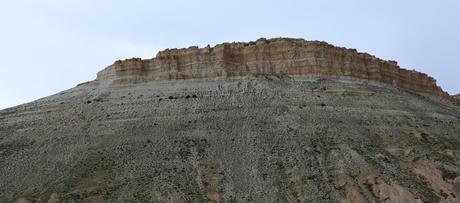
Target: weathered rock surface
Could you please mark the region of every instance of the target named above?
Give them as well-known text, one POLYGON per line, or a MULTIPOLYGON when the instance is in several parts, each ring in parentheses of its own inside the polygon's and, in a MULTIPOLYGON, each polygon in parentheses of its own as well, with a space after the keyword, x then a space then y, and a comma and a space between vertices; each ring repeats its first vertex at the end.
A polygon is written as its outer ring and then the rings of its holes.
POLYGON ((260 40, 255 43, 224 44, 213 48, 163 51, 153 60, 129 60, 116 63, 98 74, 97 80, 82 84, 69 90, 26 104, 0 111, 0 202, 288 202, 460 202, 460 108, 452 103, 452 97, 442 92, 431 78, 423 74, 395 69, 394 63, 381 61, 373 57, 322 43, 277 39, 268 41, 260 40), (312 65, 316 72, 303 66, 308 60, 330 65, 312 65), (375 66, 378 74, 370 74, 369 67, 375 66), (382 78, 386 66, 394 67, 382 78), (335 69, 326 67, 333 66, 338 68, 348 63, 347 68, 335 69), (362 66, 351 64, 378 64, 362 66))
POLYGON ((237 76, 258 75, 308 75, 335 78, 352 78, 385 83, 398 87, 442 96, 456 103, 455 98, 451 97, 438 86, 433 78, 419 72, 400 68, 395 61, 385 61, 365 53, 360 53, 353 49, 340 48, 321 41, 306 41, 302 39, 278 38, 267 40, 262 38, 255 42, 243 43, 226 43, 204 48, 192 47, 185 49, 169 49, 158 53, 156 58, 145 60, 135 58, 122 61, 118 61, 104 70, 98 73, 97 81, 111 80, 114 84, 128 84, 159 80, 168 80, 214 78, 229 78, 237 76))

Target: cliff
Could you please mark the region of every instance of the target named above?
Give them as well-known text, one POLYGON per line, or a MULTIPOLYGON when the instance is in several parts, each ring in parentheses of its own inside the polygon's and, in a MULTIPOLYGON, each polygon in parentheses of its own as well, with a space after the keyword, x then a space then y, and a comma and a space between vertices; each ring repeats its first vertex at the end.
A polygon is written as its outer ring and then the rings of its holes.
POLYGON ((244 43, 225 43, 206 48, 191 47, 184 49, 169 49, 159 52, 155 58, 146 60, 135 58, 117 62, 98 73, 97 81, 111 80, 113 84, 137 83, 155 80, 173 80, 215 78, 225 78, 250 75, 307 75, 336 78, 344 77, 360 79, 384 83, 397 87, 441 96, 459 104, 459 100, 450 96, 436 84, 436 80, 426 74, 411 70, 401 69, 395 61, 386 61, 366 53, 360 53, 353 49, 338 47, 319 41, 306 41, 302 39, 278 38, 268 40, 263 38, 254 42, 244 43))

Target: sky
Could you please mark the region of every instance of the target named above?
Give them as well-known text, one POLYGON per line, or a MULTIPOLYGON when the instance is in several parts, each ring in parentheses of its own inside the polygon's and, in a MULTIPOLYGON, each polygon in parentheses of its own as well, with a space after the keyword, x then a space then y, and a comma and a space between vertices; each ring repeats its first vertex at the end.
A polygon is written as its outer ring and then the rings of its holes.
POLYGON ((266 0, 261 1, 241 0, 220 1, 216 0, 171 0, 165 1, 141 0, 0 0, 0 109, 14 106, 48 96, 73 87, 80 83, 95 79, 96 73, 117 60, 135 57, 152 58, 158 51, 168 48, 181 48, 196 45, 202 47, 224 42, 245 41, 254 41, 259 38, 288 37, 325 41, 334 45, 356 49, 361 52, 366 52, 386 60, 396 60, 404 68, 423 72, 435 78, 443 89, 451 94, 460 94, 460 50, 460 0, 374 0, 334 0, 308 1, 284 0, 280 1, 266 0))

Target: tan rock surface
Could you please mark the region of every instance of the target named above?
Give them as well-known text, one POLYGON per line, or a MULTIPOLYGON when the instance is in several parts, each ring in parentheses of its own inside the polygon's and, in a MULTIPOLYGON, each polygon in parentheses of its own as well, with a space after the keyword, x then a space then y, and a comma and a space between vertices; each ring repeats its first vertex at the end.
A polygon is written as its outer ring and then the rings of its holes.
POLYGON ((118 61, 104 70, 98 73, 97 80, 102 81, 109 80, 116 84, 124 84, 144 82, 158 80, 173 80, 215 78, 229 78, 238 76, 259 75, 308 75, 335 78, 352 78, 385 83, 397 87, 442 96, 456 103, 459 103, 436 85, 436 80, 426 74, 415 71, 400 68, 395 61, 388 61, 382 60, 366 53, 360 53, 353 49, 336 47, 325 42, 315 41, 306 41, 302 39, 278 38, 267 40, 262 38, 254 42, 244 43, 226 43, 204 48, 192 47, 184 49, 168 49, 158 53, 155 58, 144 60, 135 58, 122 61, 118 61))

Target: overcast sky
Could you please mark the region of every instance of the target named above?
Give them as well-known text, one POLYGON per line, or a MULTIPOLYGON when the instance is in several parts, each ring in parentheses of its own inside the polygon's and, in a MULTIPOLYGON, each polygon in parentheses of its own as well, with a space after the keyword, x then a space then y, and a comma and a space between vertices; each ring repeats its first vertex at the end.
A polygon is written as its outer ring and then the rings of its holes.
POLYGON ((28 0, 0 0, 0 109, 14 106, 56 93, 73 87, 79 83, 95 79, 96 73, 116 60, 135 57, 152 58, 158 51, 166 48, 213 45, 217 43, 239 41, 253 41, 261 37, 290 37, 326 41, 335 45, 358 49, 384 59, 396 60, 404 68, 424 72, 434 77, 442 88, 452 94, 460 93, 460 51, 460 1, 456 0, 341 0, 301 1, 287 0, 277 1, 265 0, 261 1, 239 0, 224 1, 212 0, 195 1, 189 0, 147 1, 139 0, 28 0))

